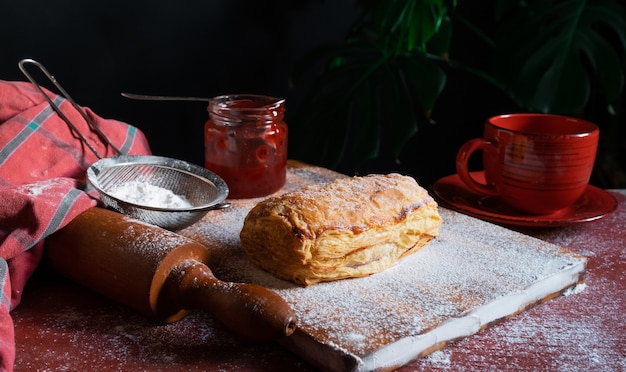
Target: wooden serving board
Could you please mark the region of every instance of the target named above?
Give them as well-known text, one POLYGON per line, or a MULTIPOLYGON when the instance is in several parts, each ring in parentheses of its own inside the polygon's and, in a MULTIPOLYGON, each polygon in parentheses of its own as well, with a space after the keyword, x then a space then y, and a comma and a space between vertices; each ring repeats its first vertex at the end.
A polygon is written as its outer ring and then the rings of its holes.
MULTIPOLYGON (((210 213, 198 223, 179 232, 204 244, 212 251, 210 265, 215 275, 222 280, 257 283, 274 290, 289 302, 298 316, 298 329, 294 335, 280 340, 282 345, 320 369, 336 371, 355 371, 392 370, 416 358, 424 356, 454 341, 474 334, 498 321, 515 315, 539 303, 553 298, 565 292, 583 288, 586 259, 560 247, 441 207, 440 213, 444 221, 439 236, 420 251, 402 260, 390 269, 368 277, 316 284, 305 288, 276 278, 252 265, 247 259, 239 243, 239 234, 246 214, 260 199, 232 200, 231 208, 210 213)), ((342 176, 326 169, 291 163, 284 192, 316 182, 326 182, 342 176)))

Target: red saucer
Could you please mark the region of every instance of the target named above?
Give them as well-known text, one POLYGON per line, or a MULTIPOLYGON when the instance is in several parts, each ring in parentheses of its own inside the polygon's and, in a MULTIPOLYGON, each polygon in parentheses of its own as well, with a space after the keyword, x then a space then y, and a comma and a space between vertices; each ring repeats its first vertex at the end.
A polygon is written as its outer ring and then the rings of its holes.
MULTIPOLYGON (((547 227, 566 226, 595 220, 601 218, 615 210, 617 206, 617 200, 605 190, 589 185, 582 196, 572 207, 547 215, 531 215, 513 209, 502 204, 497 196, 487 196, 471 191, 460 179, 456 174, 439 179, 434 185, 433 190, 435 195, 443 205, 463 213, 488 221, 501 224, 520 226, 541 227, 547 227)), ((472 172, 472 176, 479 182, 484 182, 484 172, 472 172)))

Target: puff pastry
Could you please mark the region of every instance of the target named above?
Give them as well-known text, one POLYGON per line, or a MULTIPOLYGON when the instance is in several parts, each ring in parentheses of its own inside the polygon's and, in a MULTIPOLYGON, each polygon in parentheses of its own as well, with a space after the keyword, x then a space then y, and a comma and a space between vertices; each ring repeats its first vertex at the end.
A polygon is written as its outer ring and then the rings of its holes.
POLYGON ((251 262, 280 278, 304 285, 310 285, 318 282, 370 275, 390 267, 401 258, 418 250, 439 234, 439 229, 442 222, 436 201, 411 177, 394 173, 385 175, 370 175, 362 177, 346 177, 324 184, 316 184, 259 202, 246 216, 240 235, 241 244, 251 262))

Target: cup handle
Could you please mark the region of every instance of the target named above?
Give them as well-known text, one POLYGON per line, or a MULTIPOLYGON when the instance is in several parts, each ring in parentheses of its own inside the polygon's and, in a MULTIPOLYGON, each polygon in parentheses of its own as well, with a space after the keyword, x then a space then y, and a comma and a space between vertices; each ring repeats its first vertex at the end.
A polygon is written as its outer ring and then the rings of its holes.
POLYGON ((456 169, 459 177, 469 188, 476 192, 481 194, 492 195, 496 194, 496 190, 492 186, 478 182, 470 174, 468 168, 468 161, 471 155, 476 151, 483 150, 493 145, 492 143, 484 139, 480 139, 476 138, 469 141, 462 145, 457 154, 456 159, 456 169))

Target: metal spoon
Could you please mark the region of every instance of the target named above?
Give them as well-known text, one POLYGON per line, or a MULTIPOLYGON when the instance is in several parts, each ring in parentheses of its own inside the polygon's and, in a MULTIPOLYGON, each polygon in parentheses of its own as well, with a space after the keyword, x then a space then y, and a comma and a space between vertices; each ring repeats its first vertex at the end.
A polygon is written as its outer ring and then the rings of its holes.
POLYGON ((165 96, 145 95, 129 93, 122 92, 121 95, 127 98, 138 100, 145 100, 168 101, 195 101, 208 102, 212 99, 208 98, 196 97, 185 97, 165 96))

